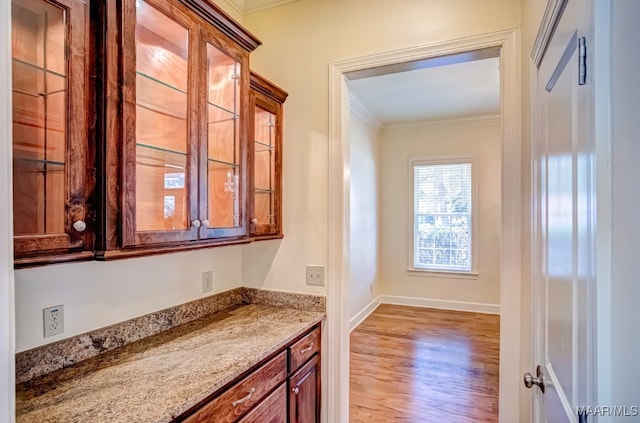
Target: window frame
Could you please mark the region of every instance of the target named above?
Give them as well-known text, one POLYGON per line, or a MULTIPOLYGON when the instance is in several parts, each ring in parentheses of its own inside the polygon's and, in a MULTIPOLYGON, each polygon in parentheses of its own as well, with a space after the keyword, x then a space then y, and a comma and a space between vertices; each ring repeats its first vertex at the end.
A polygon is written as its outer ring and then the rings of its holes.
POLYGON ((449 155, 445 156, 428 156, 410 157, 408 161, 408 177, 409 185, 408 198, 409 202, 408 225, 408 248, 407 260, 408 264, 407 271, 409 275, 416 276, 427 276, 470 279, 477 279, 478 275, 477 267, 478 263, 477 256, 478 258, 478 199, 477 190, 478 192, 477 161, 475 155, 449 155), (443 165, 449 165, 452 164, 471 164, 471 262, 470 271, 458 270, 440 268, 423 268, 415 266, 415 207, 414 188, 415 190, 414 168, 418 166, 443 165))

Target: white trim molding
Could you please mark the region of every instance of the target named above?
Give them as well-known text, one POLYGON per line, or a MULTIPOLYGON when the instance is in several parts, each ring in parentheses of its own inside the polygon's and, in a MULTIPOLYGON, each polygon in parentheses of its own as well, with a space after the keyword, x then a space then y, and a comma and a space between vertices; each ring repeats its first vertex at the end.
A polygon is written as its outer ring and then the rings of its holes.
POLYGON ((374 312, 381 303, 381 296, 378 296, 373 300, 359 312, 354 316, 350 320, 350 327, 349 332, 351 332, 365 320, 370 315, 374 312))
POLYGON ((12 205, 12 130, 11 53, 11 1, 0 1, 0 139, 4 141, 0 143, 0 375, 0 422, 15 422, 15 332, 13 250, 12 205))
POLYGON ((470 312, 500 315, 500 304, 493 304, 469 302, 448 300, 412 297, 385 295, 379 296, 381 304, 388 304, 409 306, 445 310, 470 312))
POLYGON ((550 41, 557 26, 559 19, 567 4, 568 0, 550 0, 547 5, 539 31, 535 40, 531 55, 534 64, 538 67, 541 63, 550 41))
POLYGON ((380 295, 373 300, 354 316, 350 319, 349 332, 354 330, 382 304, 387 304, 446 310, 500 315, 500 304, 491 304, 470 302, 436 299, 386 295, 380 295))
POLYGON ((349 168, 349 96, 345 73, 354 71, 498 46, 501 51, 501 110, 502 136, 501 215, 500 270, 501 277, 500 296, 501 334, 500 347, 499 418, 502 423, 519 422, 520 411, 521 333, 521 167, 521 112, 520 41, 518 28, 503 31, 333 62, 329 66, 329 191, 328 272, 327 296, 329 353, 327 358, 329 369, 328 382, 328 421, 334 423, 348 423, 349 399, 349 315, 348 311, 349 251, 349 201, 350 191, 349 168))

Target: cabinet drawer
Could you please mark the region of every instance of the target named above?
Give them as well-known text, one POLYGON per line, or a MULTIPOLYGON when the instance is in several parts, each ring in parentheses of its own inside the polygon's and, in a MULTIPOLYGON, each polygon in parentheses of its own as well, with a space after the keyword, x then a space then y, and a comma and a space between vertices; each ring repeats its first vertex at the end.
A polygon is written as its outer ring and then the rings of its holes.
POLYGON ((289 369, 290 373, 295 371, 311 357, 320 350, 320 328, 315 328, 314 330, 292 345, 289 349, 289 362, 290 366, 289 369))
POLYGON ((284 351, 273 359, 227 390, 218 397, 214 399, 184 421, 188 423, 203 423, 234 422, 257 404, 274 388, 285 380, 287 376, 286 361, 286 353, 284 351))
POLYGON ((286 383, 282 383, 278 388, 263 401, 259 404, 243 418, 238 423, 287 423, 287 387, 286 383))

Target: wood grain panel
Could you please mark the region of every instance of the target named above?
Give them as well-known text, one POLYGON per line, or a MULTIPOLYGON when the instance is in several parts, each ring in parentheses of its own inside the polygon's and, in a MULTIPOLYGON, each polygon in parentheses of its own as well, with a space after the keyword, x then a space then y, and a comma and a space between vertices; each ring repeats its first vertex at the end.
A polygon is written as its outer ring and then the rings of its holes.
POLYGON ((290 372, 294 372, 304 363, 315 354, 320 351, 320 329, 317 328, 292 345, 289 350, 290 354, 289 360, 290 366, 290 372))
POLYGON ((283 383, 268 397, 258 405, 252 411, 239 421, 239 423, 287 423, 287 398, 286 383, 283 383))
POLYGON ((499 320, 499 316, 494 315, 391 305, 381 305, 351 333, 350 377, 350 422, 385 422, 396 421, 429 423, 454 422, 459 423, 498 422, 499 320))
POLYGON ((232 422, 244 414, 258 403, 275 387, 286 379, 286 352, 283 352, 250 375, 226 391, 220 396, 206 405, 197 412, 185 420, 185 423, 203 423, 232 422))

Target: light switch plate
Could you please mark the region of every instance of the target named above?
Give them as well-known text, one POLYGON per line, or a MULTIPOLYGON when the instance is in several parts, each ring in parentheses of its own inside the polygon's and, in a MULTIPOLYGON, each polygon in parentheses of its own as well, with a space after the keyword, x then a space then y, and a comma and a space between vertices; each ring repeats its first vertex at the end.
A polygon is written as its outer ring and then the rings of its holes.
POLYGON ((324 286, 325 284, 325 266, 306 265, 306 281, 307 285, 311 285, 324 286))

